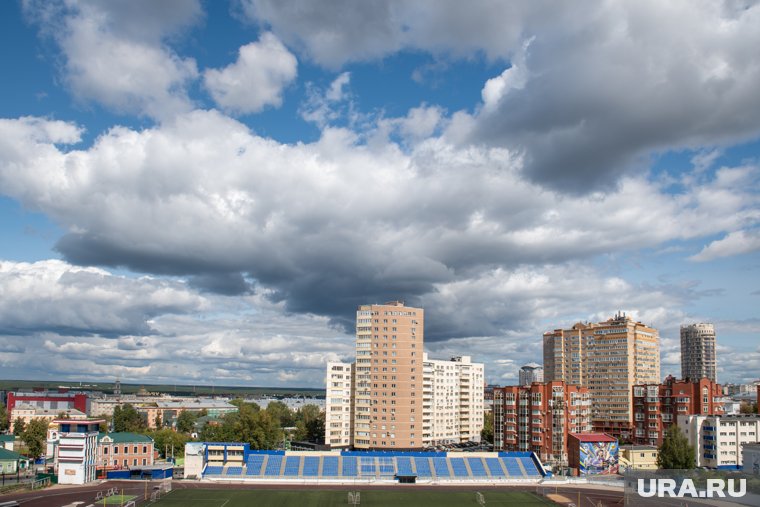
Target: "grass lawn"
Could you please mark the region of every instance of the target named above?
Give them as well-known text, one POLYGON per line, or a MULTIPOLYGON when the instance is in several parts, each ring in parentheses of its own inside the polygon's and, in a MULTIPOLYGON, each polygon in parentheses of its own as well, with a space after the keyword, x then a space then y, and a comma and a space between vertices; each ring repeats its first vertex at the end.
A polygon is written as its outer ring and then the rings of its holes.
MULTIPOLYGON (((318 507, 347 506, 348 491, 293 491, 221 489, 217 490, 182 489, 175 490, 163 497, 155 505, 159 507, 186 507, 190 504, 194 507, 247 507, 253 505, 260 505, 270 507, 318 507)), ((361 491, 361 507, 455 507, 471 505, 477 506, 475 490, 470 492, 428 491, 408 490, 361 491)), ((554 504, 531 493, 523 492, 501 492, 487 491, 483 493, 487 506, 499 506, 544 507, 554 504)))

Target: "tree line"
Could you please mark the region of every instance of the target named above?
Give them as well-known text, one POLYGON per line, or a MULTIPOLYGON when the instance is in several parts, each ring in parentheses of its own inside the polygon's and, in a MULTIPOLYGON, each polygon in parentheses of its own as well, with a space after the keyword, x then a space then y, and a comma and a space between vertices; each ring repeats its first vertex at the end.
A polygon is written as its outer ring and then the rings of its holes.
MULTIPOLYGON (((318 442, 324 437, 325 415, 317 405, 306 405, 295 411, 280 401, 270 402, 265 410, 255 403, 237 399, 230 402, 238 407, 238 411, 228 413, 216 419, 209 419, 198 425, 199 420, 208 415, 207 411, 181 411, 172 427, 158 416, 154 422, 155 428, 149 428, 146 418, 131 404, 114 407, 113 416, 103 418, 107 421, 100 428, 101 432, 129 432, 142 434, 152 438, 161 457, 184 456, 184 445, 191 440, 246 442, 254 449, 277 449, 286 437, 292 440, 318 442)), ((42 419, 34 419, 27 425, 20 417, 14 423, 14 433, 26 444, 30 456, 41 456, 44 452, 48 422, 42 419)), ((8 429, 8 416, 4 406, 0 402, 0 432, 8 429)), ((59 418, 66 418, 63 413, 59 418)))

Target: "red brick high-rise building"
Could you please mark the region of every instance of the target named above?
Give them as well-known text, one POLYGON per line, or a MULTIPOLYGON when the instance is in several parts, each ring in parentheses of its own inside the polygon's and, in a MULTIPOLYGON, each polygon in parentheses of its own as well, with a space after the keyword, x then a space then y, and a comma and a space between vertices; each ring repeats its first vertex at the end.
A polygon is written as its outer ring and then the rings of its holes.
POLYGON ((677 423, 678 415, 724 415, 721 386, 707 378, 703 378, 697 381, 685 380, 678 380, 669 375, 662 384, 651 384, 635 385, 632 389, 634 412, 634 430, 632 439, 634 444, 659 446, 662 442, 665 431, 672 425, 677 423))
POLYGON ((591 431, 591 404, 588 388, 574 385, 569 385, 562 381, 553 381, 544 383, 534 383, 529 386, 511 386, 494 388, 494 442, 496 450, 535 452, 544 461, 566 461, 567 456, 568 433, 582 433, 591 431))

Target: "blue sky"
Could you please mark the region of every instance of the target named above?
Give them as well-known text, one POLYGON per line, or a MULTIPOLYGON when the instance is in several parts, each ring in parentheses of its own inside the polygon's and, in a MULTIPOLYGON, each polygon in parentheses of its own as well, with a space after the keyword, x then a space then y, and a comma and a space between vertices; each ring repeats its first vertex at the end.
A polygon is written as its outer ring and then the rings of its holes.
POLYGON ((718 333, 719 381, 744 382, 760 377, 760 168, 760 59, 751 48, 760 46, 760 7, 750 3, 682 2, 562 6, 541 2, 332 2, 240 0, 228 2, 31 1, 0 4, 0 38, 5 79, 0 81, 0 362, 4 377, 94 379, 271 385, 320 385, 325 361, 352 357, 351 325, 356 305, 399 298, 427 309, 426 346, 432 356, 469 354, 485 364, 489 382, 512 383, 522 363, 541 360, 541 333, 582 320, 603 320, 622 310, 661 330, 662 375, 680 374, 678 332, 681 323, 712 321, 718 333))

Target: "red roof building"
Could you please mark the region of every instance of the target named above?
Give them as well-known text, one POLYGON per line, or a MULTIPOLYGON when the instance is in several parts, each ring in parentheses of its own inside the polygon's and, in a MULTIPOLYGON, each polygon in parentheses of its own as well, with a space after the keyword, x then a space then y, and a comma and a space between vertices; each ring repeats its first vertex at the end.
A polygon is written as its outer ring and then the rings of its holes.
POLYGON ((669 375, 662 384, 654 384, 636 385, 632 389, 634 412, 634 420, 633 443, 637 445, 645 445, 658 446, 662 443, 665 431, 676 423, 679 415, 724 415, 721 386, 707 378, 703 378, 697 381, 685 380, 678 380, 669 375))

